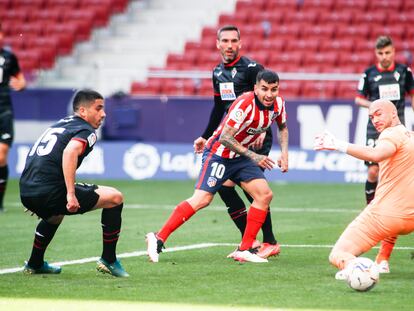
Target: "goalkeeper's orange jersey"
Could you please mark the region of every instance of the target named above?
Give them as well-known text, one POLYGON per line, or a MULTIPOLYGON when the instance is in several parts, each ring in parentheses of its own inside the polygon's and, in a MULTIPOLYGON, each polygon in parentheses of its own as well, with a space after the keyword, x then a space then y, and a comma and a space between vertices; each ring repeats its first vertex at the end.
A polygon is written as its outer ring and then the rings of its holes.
POLYGON ((379 181, 376 191, 374 200, 368 205, 367 210, 374 214, 402 218, 414 218, 414 133, 407 130, 406 126, 400 125, 385 129, 379 136, 379 140, 386 140, 395 145, 396 151, 394 155, 387 159, 379 163, 380 172, 379 181))

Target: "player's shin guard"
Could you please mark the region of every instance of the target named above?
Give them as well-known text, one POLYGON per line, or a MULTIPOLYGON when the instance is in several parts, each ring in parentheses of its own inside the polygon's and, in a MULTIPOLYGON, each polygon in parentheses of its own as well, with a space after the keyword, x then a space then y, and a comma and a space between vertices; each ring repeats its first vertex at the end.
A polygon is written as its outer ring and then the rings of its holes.
POLYGON ((380 249, 376 258, 376 262, 379 263, 384 260, 389 261, 389 260, 397 239, 397 237, 391 237, 384 239, 381 243, 380 249))
POLYGON ((225 204, 227 208, 228 213, 235 224, 239 230, 242 236, 243 236, 246 226, 247 219, 246 221, 247 214, 245 205, 243 201, 238 194, 234 187, 222 186, 218 191, 221 198, 225 204))
POLYGON ((370 182, 367 180, 365 184, 365 191, 366 203, 368 204, 372 201, 375 196, 376 186, 377 188, 377 182, 370 182))
POLYGON ((267 214, 267 210, 263 210, 255 208, 251 206, 248 213, 247 218, 247 223, 246 228, 241 244, 239 248, 241 251, 250 249, 251 248, 256 237, 265 220, 267 214))
POLYGON ((41 220, 36 228, 31 256, 28 262, 29 266, 35 269, 42 267, 44 260, 44 255, 48 245, 53 238, 60 224, 54 225, 56 224, 51 224, 45 221, 46 220, 41 220))
POLYGON ((120 233, 121 229, 122 219, 122 215, 123 203, 112 208, 102 209, 101 220, 103 239, 103 249, 101 257, 110 264, 116 261, 116 248, 120 233))
POLYGON ((0 168, 0 209, 3 209, 3 204, 5 192, 6 190, 9 173, 8 165, 5 166, 1 167, 0 168))
POLYGON ((180 226, 195 214, 195 212, 191 205, 186 201, 184 201, 178 204, 166 222, 161 229, 156 235, 158 239, 160 239, 164 242, 166 241, 170 234, 180 227, 180 226))

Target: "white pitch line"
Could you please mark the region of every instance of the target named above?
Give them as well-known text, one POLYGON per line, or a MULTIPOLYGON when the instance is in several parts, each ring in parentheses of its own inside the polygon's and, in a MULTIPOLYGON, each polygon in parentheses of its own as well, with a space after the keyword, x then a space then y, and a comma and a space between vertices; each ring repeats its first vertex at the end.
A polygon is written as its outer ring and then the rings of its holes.
MULTIPOLYGON (((238 244, 230 243, 201 243, 192 245, 173 247, 164 249, 163 252, 167 253, 168 252, 184 251, 189 250, 199 249, 220 246, 235 246, 238 244)), ((60 266, 79 264, 82 264, 92 262, 96 262, 100 257, 91 257, 87 258, 52 263, 52 264, 60 266)), ((334 245, 298 245, 282 244, 281 247, 284 248, 332 248, 334 245)), ((148 253, 145 251, 136 251, 134 252, 123 253, 116 256, 119 258, 123 258, 138 257, 146 255, 148 253)), ((24 269, 21 267, 17 267, 13 268, 0 269, 0 274, 8 274, 13 273, 20 272, 24 269)), ((394 247, 394 249, 399 250, 414 250, 414 247, 394 247)), ((374 249, 378 249, 380 247, 374 247, 374 249)))

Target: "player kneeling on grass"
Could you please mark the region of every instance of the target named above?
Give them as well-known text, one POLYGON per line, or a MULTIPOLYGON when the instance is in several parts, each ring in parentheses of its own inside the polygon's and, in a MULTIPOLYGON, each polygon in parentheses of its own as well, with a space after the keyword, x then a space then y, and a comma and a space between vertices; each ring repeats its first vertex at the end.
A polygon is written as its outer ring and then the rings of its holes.
POLYGON ((252 247, 258 232, 265 221, 273 194, 264 176, 262 169, 273 169, 274 162, 268 156, 257 154, 249 148, 261 134, 265 132, 275 120, 278 124, 281 153, 278 164, 282 172, 286 172, 288 168, 288 133, 284 101, 278 96, 279 84, 279 78, 276 73, 268 70, 263 70, 257 74, 254 92, 247 92, 240 96, 231 106, 228 113, 220 125, 207 142, 204 149, 202 161, 202 166, 193 196, 177 205, 175 209, 163 227, 156 233, 147 233, 148 256, 152 262, 158 262, 160 252, 169 235, 177 229, 199 210, 209 205, 217 191, 229 180, 240 185, 247 192, 252 196, 253 200, 247 216, 247 223, 239 249, 233 254, 233 258, 238 261, 267 262, 268 260, 257 255, 257 250, 252 247))
MULTIPOLYGON (((23 205, 42 219, 37 226, 30 260, 24 265, 23 272, 29 274, 57 274, 61 272, 61 267, 50 265, 44 260, 44 254, 47 248, 65 215, 82 214, 89 211, 101 208, 102 212, 101 220, 103 233, 103 251, 96 270, 119 277, 125 277, 129 276, 116 257, 116 247, 120 232, 123 203, 123 195, 115 188, 97 185, 75 183, 76 170, 81 164, 83 160, 92 150, 97 139, 95 131, 102 123, 106 115, 104 109, 104 99, 100 94, 92 90, 79 90, 73 98, 73 108, 74 114, 59 121, 46 130, 33 146, 27 155, 25 167, 20 180, 20 194, 23 205)), ((73 238, 82 239, 81 234, 73 238)))
POLYGON ((380 178, 375 197, 359 215, 354 221, 349 224, 336 243, 329 257, 330 262, 341 270, 336 275, 336 279, 346 280, 348 278, 350 262, 356 257, 368 251, 379 242, 387 238, 414 232, 414 133, 408 130, 399 120, 397 110, 392 102, 380 99, 371 103, 369 109, 369 116, 375 128, 380 133, 376 147, 361 146, 338 140, 332 134, 325 132, 315 138, 315 150, 338 150, 359 159, 379 163, 379 174, 380 178))

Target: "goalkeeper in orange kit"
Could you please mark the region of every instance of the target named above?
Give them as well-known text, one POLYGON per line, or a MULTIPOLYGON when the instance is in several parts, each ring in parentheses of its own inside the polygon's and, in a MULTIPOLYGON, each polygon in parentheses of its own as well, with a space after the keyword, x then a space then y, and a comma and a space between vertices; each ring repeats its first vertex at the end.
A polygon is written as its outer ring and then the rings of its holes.
POLYGON ((332 264, 341 270, 336 275, 336 279, 347 279, 347 264, 354 258, 368 251, 379 242, 390 237, 411 233, 414 229, 414 194, 412 190, 414 186, 414 133, 408 130, 400 122, 395 106, 389 100, 376 100, 369 106, 369 116, 376 129, 380 134, 376 147, 361 146, 338 140, 332 134, 325 132, 315 138, 315 150, 335 150, 344 152, 358 159, 379 163, 379 182, 375 197, 360 214, 348 226, 337 241, 330 254, 329 259, 332 264))

